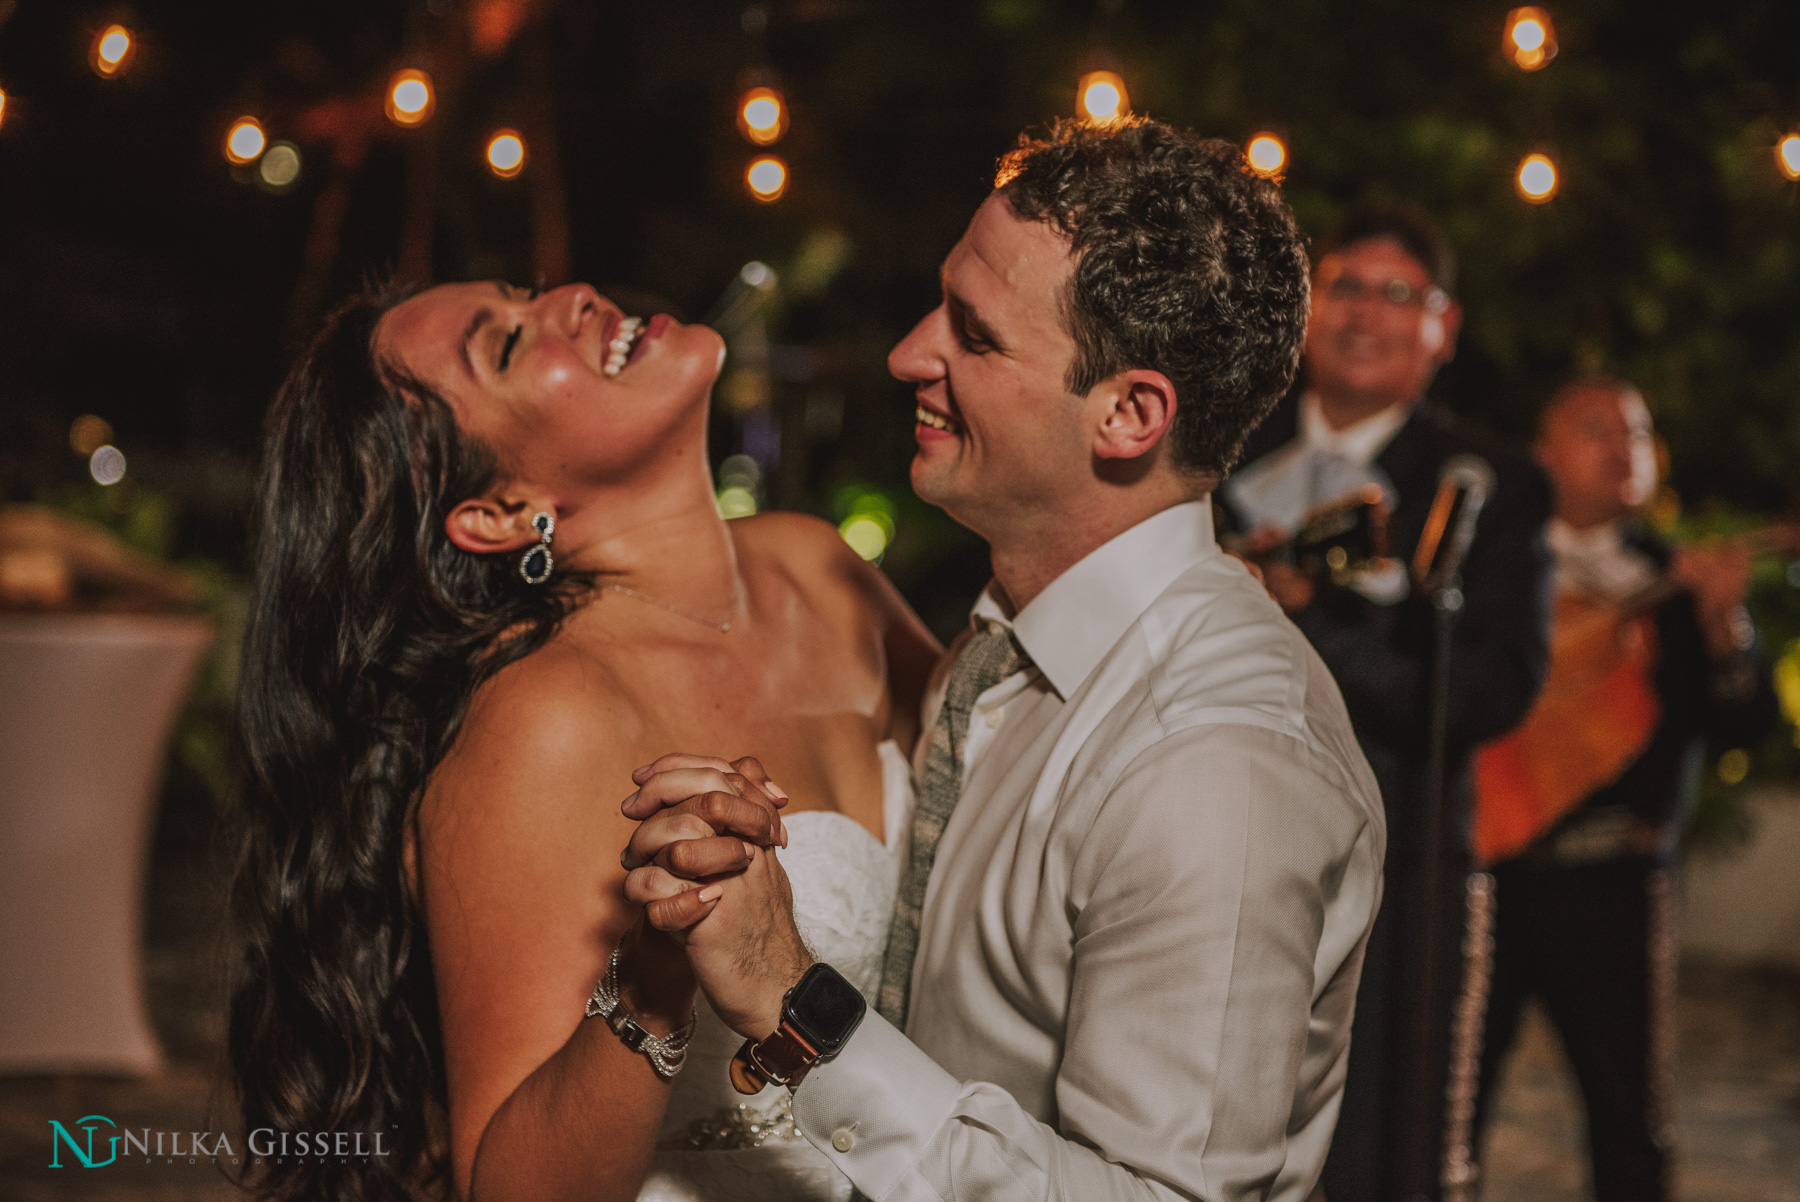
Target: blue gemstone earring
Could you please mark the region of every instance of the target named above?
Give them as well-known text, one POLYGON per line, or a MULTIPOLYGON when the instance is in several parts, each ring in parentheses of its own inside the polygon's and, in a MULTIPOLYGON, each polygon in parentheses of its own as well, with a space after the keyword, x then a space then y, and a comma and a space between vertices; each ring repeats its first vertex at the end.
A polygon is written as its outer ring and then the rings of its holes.
POLYGON ((521 558, 519 568, 521 576, 527 584, 540 585, 548 580, 554 563, 551 551, 551 541, 555 525, 553 516, 547 512, 537 512, 530 523, 540 536, 539 544, 528 549, 521 558))

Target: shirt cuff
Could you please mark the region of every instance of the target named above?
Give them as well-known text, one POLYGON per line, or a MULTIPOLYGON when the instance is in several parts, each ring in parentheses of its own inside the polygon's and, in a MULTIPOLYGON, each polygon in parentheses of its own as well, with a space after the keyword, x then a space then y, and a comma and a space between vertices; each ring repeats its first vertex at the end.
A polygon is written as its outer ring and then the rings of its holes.
POLYGON ((961 1084, 882 1017, 871 1009, 837 1057, 812 1069, 794 1095, 792 1110, 798 1129, 871 1199, 887 1196, 915 1164, 951 1115, 961 1093, 961 1084))

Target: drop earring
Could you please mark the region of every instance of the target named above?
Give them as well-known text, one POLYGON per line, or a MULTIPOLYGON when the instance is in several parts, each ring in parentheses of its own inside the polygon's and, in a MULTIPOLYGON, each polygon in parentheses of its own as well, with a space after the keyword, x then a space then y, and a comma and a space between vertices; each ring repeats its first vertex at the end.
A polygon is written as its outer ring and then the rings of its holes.
POLYGON ((551 550, 551 542, 555 524, 552 514, 538 511, 533 517, 531 525, 539 534, 540 542, 526 551, 521 558, 519 566, 520 575, 527 584, 540 585, 547 581, 551 573, 554 562, 551 550))

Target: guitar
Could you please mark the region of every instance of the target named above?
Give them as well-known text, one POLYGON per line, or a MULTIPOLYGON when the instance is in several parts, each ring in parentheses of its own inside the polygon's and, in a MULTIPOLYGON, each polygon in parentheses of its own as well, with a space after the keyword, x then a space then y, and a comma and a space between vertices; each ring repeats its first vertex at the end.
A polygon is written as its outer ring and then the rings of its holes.
MULTIPOLYGON (((1652 680, 1657 660, 1655 612, 1683 589, 1666 571, 1650 584, 1621 600, 1610 602, 1573 591, 1559 596, 1553 618, 1549 674, 1538 698, 1519 728, 1477 750, 1474 764, 1476 799, 1475 848, 1478 861, 1489 865, 1524 850, 1586 797, 1617 780, 1647 747, 1663 714, 1652 680)), ((1800 555, 1800 525, 1770 526, 1726 541, 1755 554, 1778 551, 1800 555)))
POLYGON ((1388 511, 1382 486, 1372 483, 1336 501, 1325 504, 1311 511, 1291 537, 1271 545, 1254 546, 1245 538, 1226 538, 1226 549, 1256 563, 1278 562, 1287 564, 1314 580, 1327 577, 1340 584, 1357 572, 1379 565, 1388 557, 1387 529, 1388 511))

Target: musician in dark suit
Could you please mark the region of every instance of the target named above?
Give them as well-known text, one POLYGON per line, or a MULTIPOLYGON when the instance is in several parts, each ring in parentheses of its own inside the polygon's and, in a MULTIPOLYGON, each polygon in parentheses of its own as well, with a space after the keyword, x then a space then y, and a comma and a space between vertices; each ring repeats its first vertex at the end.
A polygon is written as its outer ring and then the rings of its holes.
MULTIPOLYGON (((1494 964, 1482 1067, 1483 1118, 1528 999, 1539 998, 1559 1034, 1584 1095, 1597 1202, 1657 1202, 1670 1196, 1667 1057, 1672 1020, 1674 948, 1670 867, 1695 795, 1705 742, 1741 749, 1766 734, 1777 718, 1776 701, 1743 604, 1750 576, 1748 552, 1728 546, 1673 549, 1633 519, 1656 483, 1650 415, 1637 389, 1617 380, 1594 379, 1573 383, 1555 394, 1542 417, 1536 453, 1556 487, 1556 515, 1548 532, 1565 622, 1595 603, 1626 609, 1603 649, 1642 658, 1640 682, 1652 706, 1633 722, 1607 710, 1632 704, 1632 691, 1610 677, 1603 696, 1577 698, 1569 713, 1553 713, 1557 746, 1582 748, 1591 762, 1604 743, 1571 735, 1572 725, 1637 736, 1617 753, 1625 767, 1583 797, 1555 824, 1495 867, 1497 905, 1494 964), (1654 596, 1664 600, 1650 612, 1632 615, 1654 596)), ((1484 844, 1509 797, 1502 764, 1531 747, 1529 727, 1480 753, 1477 775, 1484 844)), ((1558 671, 1578 656, 1562 651, 1558 671)))
POLYGON ((1546 670, 1547 562, 1542 536, 1552 503, 1545 476, 1528 458, 1476 433, 1425 397, 1427 385, 1453 352, 1461 314, 1453 296, 1453 258, 1437 229, 1413 209, 1388 207, 1354 210, 1318 243, 1303 389, 1287 398, 1251 437, 1242 471, 1221 491, 1222 520, 1264 543, 1343 490, 1379 484, 1391 506, 1390 550, 1402 565, 1414 558, 1448 459, 1472 453, 1490 465, 1495 477, 1462 567, 1463 608, 1457 618, 1450 658, 1447 765, 1448 814, 1440 844, 1443 888, 1437 898, 1424 897, 1424 817, 1435 612, 1403 568, 1366 573, 1344 585, 1305 577, 1275 561, 1264 565, 1266 585, 1323 657, 1339 684, 1364 751, 1381 785, 1390 830, 1383 904, 1370 943, 1359 990, 1344 1103, 1323 1184, 1330 1202, 1378 1202, 1439 1196, 1452 1007, 1461 985, 1465 882, 1471 866, 1469 757, 1476 744, 1507 731, 1526 713, 1546 670), (1431 984, 1424 982, 1426 915, 1435 908, 1431 984))

